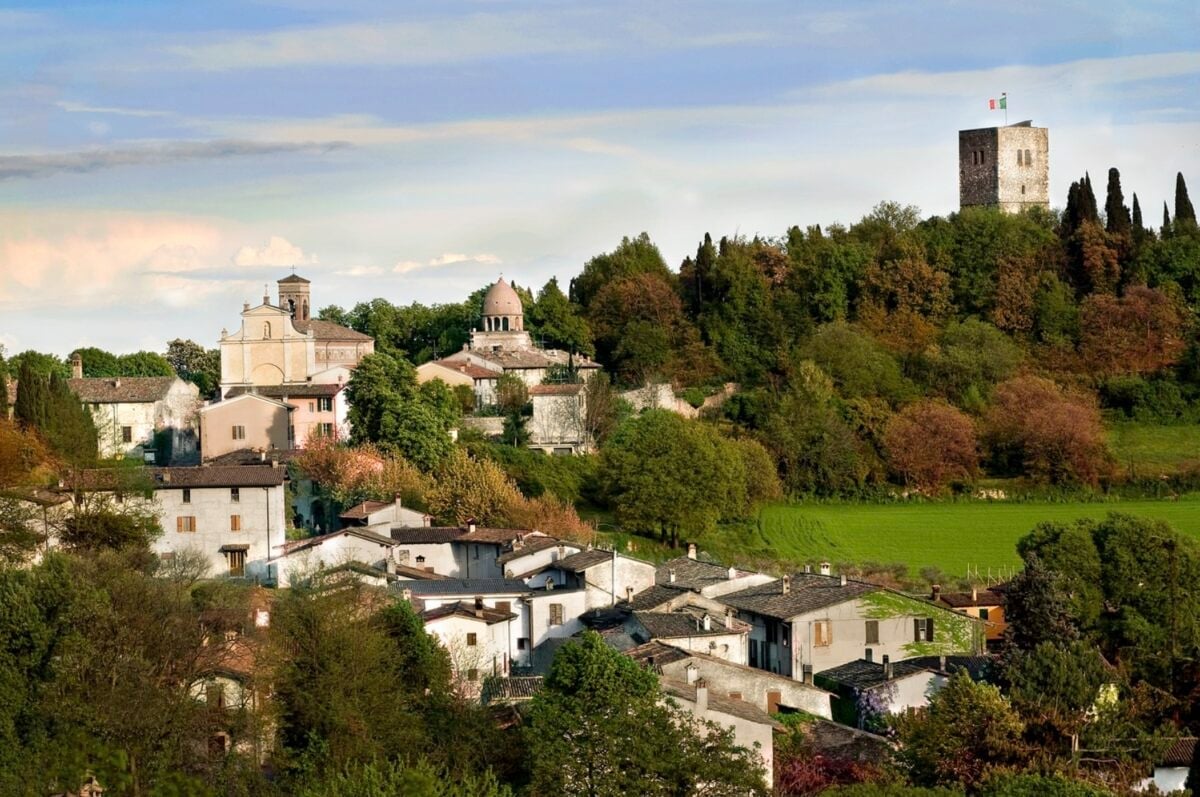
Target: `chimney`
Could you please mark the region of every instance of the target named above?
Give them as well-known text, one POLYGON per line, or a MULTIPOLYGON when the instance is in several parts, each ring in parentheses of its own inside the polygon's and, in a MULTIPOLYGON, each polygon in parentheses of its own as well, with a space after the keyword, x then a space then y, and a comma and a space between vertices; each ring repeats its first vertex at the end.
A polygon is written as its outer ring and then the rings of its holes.
POLYGON ((810 664, 803 664, 801 668, 801 679, 803 683, 809 684, 813 684, 813 666, 810 664))
POLYGON ((83 364, 81 355, 79 353, 75 353, 71 358, 72 378, 77 379, 83 378, 83 364))
POLYGON ((729 629, 733 628, 734 612, 732 608, 726 606, 725 613, 725 627, 729 629))
POLYGON ((712 629, 711 616, 706 613, 703 617, 703 631, 711 631, 712 629))
POLYGON ((971 598, 973 603, 978 602, 978 588, 973 586, 971 592, 971 598))
POLYGON ((943 654, 939 656, 939 671, 943 672, 947 672, 947 662, 946 655, 943 654))
POLYGON ((556 561, 561 560, 565 558, 565 547, 562 543, 557 546, 557 557, 556 561))
POLYGON ((406 587, 402 591, 402 597, 404 601, 411 603, 413 594, 411 589, 406 587))
POLYGON ((784 575, 781 580, 782 584, 782 594, 786 595, 790 594, 791 580, 789 575, 784 575))
POLYGON ((845 574, 844 573, 840 575, 840 586, 845 587, 847 584, 847 578, 845 574))
POLYGON ((805 564, 804 567, 804 573, 806 574, 810 574, 811 572, 811 564, 805 564))
POLYGON ((886 654, 882 656, 882 663, 884 674, 884 678, 889 681, 893 679, 893 667, 889 655, 886 654))
POLYGON ((737 575, 737 571, 735 567, 731 565, 728 569, 727 576, 728 580, 732 580, 736 579, 737 575))
POLYGON ((626 586, 625 591, 626 594, 625 597, 626 602, 631 601, 634 594, 634 588, 631 586, 626 586))
POLYGON ((695 543, 689 543, 687 547, 687 557, 692 560, 695 560, 697 557, 697 547, 695 543))
POLYGON ((483 608, 483 599, 480 595, 474 598, 474 607, 477 612, 483 608))
POLYGON ((675 583, 676 579, 676 573, 673 567, 668 570, 668 583, 675 583))
POLYGON ((483 609, 478 607, 474 610, 474 614, 476 618, 482 619, 483 615, 483 609))
POLYGON ((707 713, 708 707, 708 693, 706 680, 702 678, 698 678, 695 682, 695 698, 696 714, 702 716, 707 713))
POLYGON ((689 663, 685 669, 686 682, 690 685, 695 684, 699 676, 699 671, 697 666, 693 663, 689 663))
POLYGON ((941 587, 937 584, 933 584, 931 587, 931 600, 935 602, 939 600, 940 596, 941 587))
POLYGON ((468 533, 474 533, 476 530, 476 522, 474 518, 472 518, 467 520, 467 529, 468 533))
POLYGON ((555 587, 555 583, 552 579, 548 579, 545 584, 545 589, 548 591, 552 591, 555 587))
POLYGON ((820 563, 820 575, 827 576, 831 575, 831 565, 828 561, 824 561, 820 563))

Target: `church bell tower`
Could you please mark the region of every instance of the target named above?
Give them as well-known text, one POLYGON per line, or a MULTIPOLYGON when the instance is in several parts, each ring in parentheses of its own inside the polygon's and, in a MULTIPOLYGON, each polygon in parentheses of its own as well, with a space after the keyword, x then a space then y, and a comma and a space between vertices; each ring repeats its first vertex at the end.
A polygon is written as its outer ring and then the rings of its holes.
POLYGON ((279 306, 290 312, 294 321, 307 322, 310 318, 310 281, 293 274, 278 281, 279 306))

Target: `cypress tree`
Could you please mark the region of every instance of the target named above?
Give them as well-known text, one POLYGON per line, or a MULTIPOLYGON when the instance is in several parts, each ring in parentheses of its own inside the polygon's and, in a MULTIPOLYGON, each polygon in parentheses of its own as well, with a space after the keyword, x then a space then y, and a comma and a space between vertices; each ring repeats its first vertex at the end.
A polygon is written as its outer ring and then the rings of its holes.
POLYGON ((28 361, 23 361, 19 369, 17 393, 14 408, 14 419, 25 429, 40 429, 45 425, 47 410, 47 390, 45 377, 39 375, 28 361))
POLYGON ((1098 206, 1089 174, 1086 171, 1082 186, 1082 197, 1083 201, 1082 210, 1084 220, 1099 223, 1099 217, 1098 206))
POLYGON ((97 432, 91 415, 69 388, 65 379, 57 372, 52 372, 49 383, 46 420, 43 432, 48 444, 71 463, 78 466, 93 463, 97 454, 97 432))
POLYGON ((1167 204, 1164 200, 1163 207, 1163 218, 1160 236, 1164 239, 1171 235, 1171 221, 1167 204))
POLYGON ((1132 200, 1132 225, 1135 233, 1145 232, 1142 213, 1137 195, 1134 192, 1132 200))
POLYGON ((1115 235, 1128 235, 1131 228, 1130 211, 1124 204, 1124 199, 1120 181, 1119 169, 1109 168, 1105 210, 1107 231, 1115 235))
POLYGON ((0 370, 0 420, 8 420, 8 394, 7 381, 8 377, 6 372, 0 370))
POLYGON ((1195 210, 1189 198, 1186 183, 1180 171, 1177 175, 1175 198, 1175 224, 1182 222, 1196 225, 1196 217, 1195 210))

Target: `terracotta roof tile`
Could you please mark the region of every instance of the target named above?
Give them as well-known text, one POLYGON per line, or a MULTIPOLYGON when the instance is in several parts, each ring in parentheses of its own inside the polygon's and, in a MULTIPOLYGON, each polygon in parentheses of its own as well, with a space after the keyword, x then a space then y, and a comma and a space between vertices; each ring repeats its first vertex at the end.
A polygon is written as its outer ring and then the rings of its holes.
POLYGON ((574 384, 542 384, 531 387, 528 392, 530 396, 557 396, 578 395, 584 386, 581 384, 576 383, 574 384))
POLYGON ((67 384, 71 391, 84 403, 151 403, 165 399, 168 393, 179 377, 118 377, 68 379, 67 384))
POLYGON ((308 321, 293 321, 293 325, 299 332, 304 333, 311 331, 315 340, 362 341, 373 341, 374 339, 370 336, 334 323, 317 319, 312 319, 308 321))
POLYGON ((214 487, 234 487, 277 486, 283 484, 286 477, 286 468, 258 465, 206 465, 191 467, 155 467, 142 469, 114 468, 98 468, 79 471, 74 482, 67 482, 67 487, 85 490, 110 490, 127 487, 136 482, 142 482, 156 489, 172 489, 214 487))
POLYGON ((452 604, 447 604, 422 612, 421 617, 427 623, 452 616, 479 620, 489 625, 516 618, 516 614, 487 607, 476 609, 473 604, 460 601, 452 604))
POLYGON ((298 382, 273 385, 245 386, 235 386, 230 388, 227 393, 227 397, 231 398, 245 394, 255 394, 276 399, 294 397, 298 398, 317 397, 332 397, 345 389, 348 383, 322 383, 298 382))

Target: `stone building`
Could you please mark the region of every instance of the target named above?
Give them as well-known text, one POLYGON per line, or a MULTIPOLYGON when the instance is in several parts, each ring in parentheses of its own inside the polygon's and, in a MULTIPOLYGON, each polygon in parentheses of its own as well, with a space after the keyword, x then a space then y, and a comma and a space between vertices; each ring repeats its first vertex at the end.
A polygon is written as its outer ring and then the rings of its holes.
POLYGON ((1033 127, 1030 120, 1007 126, 966 130, 959 131, 960 208, 976 206, 997 207, 1007 212, 1016 213, 1034 207, 1049 209, 1049 149, 1048 128, 1033 127))
POLYGON ((282 401, 295 409, 292 418, 292 446, 302 448, 312 434, 347 434, 346 417, 347 410, 343 390, 357 364, 367 355, 374 352, 374 340, 366 335, 330 322, 311 318, 310 281, 295 274, 278 281, 278 304, 271 304, 266 294, 259 306, 244 305, 241 326, 233 332, 223 330, 220 341, 221 363, 221 397, 228 398, 247 393, 258 393, 282 401))

